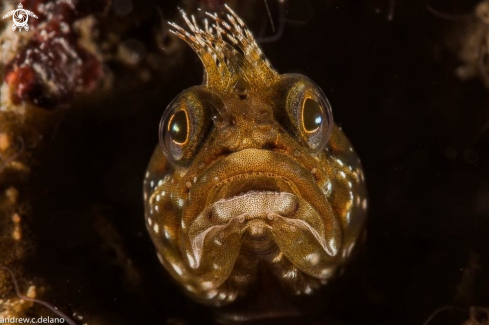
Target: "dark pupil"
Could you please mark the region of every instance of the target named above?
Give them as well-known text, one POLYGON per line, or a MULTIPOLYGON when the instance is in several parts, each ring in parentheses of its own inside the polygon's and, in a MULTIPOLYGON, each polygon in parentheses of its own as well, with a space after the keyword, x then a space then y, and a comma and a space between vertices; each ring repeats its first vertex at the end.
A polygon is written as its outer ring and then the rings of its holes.
POLYGON ((303 122, 305 130, 309 132, 312 132, 318 129, 322 124, 323 120, 323 116, 321 108, 319 104, 314 100, 307 98, 303 105, 303 122))
POLYGON ((185 111, 180 111, 175 113, 170 120, 169 125, 169 132, 173 141, 180 144, 184 143, 187 139, 188 127, 187 121, 187 117, 185 111))

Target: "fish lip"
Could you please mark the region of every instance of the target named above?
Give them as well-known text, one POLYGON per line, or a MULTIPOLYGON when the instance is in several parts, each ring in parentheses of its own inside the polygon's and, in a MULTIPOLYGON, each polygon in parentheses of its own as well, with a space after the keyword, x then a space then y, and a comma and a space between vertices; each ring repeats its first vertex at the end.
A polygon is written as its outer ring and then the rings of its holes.
POLYGON ((205 207, 215 203, 220 200, 227 199, 232 199, 246 193, 260 192, 264 194, 277 193, 288 193, 300 196, 299 192, 293 181, 277 173, 263 172, 248 172, 231 176, 213 185, 208 195, 205 207), (252 186, 256 181, 256 177, 272 180, 279 184, 255 187, 252 186), (247 190, 236 189, 232 189, 232 186, 236 184, 236 180, 241 181, 241 185, 247 187, 247 190), (227 187, 231 187, 230 191, 227 194, 223 195, 223 190, 227 187))
MULTIPOLYGON (((247 191, 241 192, 235 195, 228 197, 221 198, 217 200, 213 200, 211 204, 209 205, 212 205, 216 203, 233 201, 234 200, 238 200, 242 197, 248 195, 258 194, 261 195, 279 195, 277 196, 288 194, 295 195, 294 193, 274 191, 248 190, 250 191, 247 191)), ((258 219, 265 219, 269 216, 265 213, 259 215, 254 214, 256 215, 247 214, 243 215, 244 221, 248 221, 258 219)))

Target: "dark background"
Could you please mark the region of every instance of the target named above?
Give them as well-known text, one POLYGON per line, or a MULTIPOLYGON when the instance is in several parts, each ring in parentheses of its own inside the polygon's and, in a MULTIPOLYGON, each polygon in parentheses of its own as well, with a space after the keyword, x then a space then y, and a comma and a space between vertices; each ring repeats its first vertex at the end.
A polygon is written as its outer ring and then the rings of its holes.
MULTIPOLYGON (((460 324, 469 318, 468 306, 489 306, 489 130, 484 129, 489 120, 488 92, 480 78, 463 81, 455 75, 455 69, 463 64, 452 45, 470 38, 468 24, 478 21, 473 14, 476 1, 421 1, 285 0, 283 16, 276 0, 268 0, 276 29, 283 25, 283 33, 274 38, 263 1, 232 1, 232 6, 250 25, 272 64, 280 73, 297 72, 305 74, 321 86, 332 104, 334 116, 356 148, 364 166, 369 193, 368 239, 356 261, 328 289, 330 296, 321 314, 307 320, 319 324, 423 324, 439 307, 456 306, 440 312, 429 324, 460 324), (458 17, 441 18, 429 11, 427 5, 458 17)), ((146 232, 143 214, 142 181, 148 161, 157 143, 159 120, 167 104, 183 89, 201 83, 202 69, 196 55, 180 41, 169 39, 163 21, 170 19, 180 22, 175 7, 219 6, 221 1, 133 1, 129 11, 114 7, 100 19, 101 38, 112 32, 120 35, 122 45, 137 52, 137 64, 129 65, 117 60, 106 60, 106 72, 116 80, 109 90, 77 100, 71 108, 54 113, 59 122, 46 141, 46 149, 39 158, 29 189, 33 201, 30 231, 37 244, 29 262, 28 270, 46 281, 48 293, 42 297, 66 311, 83 315, 89 324, 194 324, 211 323, 209 311, 188 301, 158 263, 154 248, 146 232)), ((113 6, 127 5, 127 1, 114 1, 113 6)))

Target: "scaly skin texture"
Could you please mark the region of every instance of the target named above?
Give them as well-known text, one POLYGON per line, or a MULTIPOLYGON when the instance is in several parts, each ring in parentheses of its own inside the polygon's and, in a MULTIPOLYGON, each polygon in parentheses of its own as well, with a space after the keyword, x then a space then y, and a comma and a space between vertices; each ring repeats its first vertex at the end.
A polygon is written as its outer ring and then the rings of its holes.
POLYGON ((311 294, 333 277, 349 258, 363 231, 367 206, 365 183, 360 161, 344 133, 333 123, 329 104, 318 86, 302 75, 278 75, 270 65, 239 18, 230 10, 228 27, 218 18, 212 17, 223 35, 229 35, 231 42, 227 43, 210 29, 200 30, 196 24, 187 21, 193 35, 174 25, 175 34, 189 43, 201 58, 206 72, 204 84, 182 92, 167 108, 161 123, 161 147, 157 147, 148 166, 144 187, 147 228, 156 247, 159 259, 168 272, 183 286, 188 294, 200 302, 218 306, 228 304, 243 297, 257 281, 260 268, 265 268, 290 295, 311 294), (317 129, 308 129, 306 100, 320 108, 317 129), (184 115, 186 123, 178 124, 185 137, 179 139, 172 133, 173 121, 184 115), (201 44, 215 44, 214 49, 201 44))

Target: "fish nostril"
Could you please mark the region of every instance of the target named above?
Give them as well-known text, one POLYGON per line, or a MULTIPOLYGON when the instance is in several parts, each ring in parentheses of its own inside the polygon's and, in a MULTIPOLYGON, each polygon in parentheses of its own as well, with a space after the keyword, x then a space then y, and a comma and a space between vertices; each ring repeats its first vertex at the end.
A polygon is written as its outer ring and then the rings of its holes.
POLYGON ((278 148, 277 144, 274 142, 268 142, 263 145, 263 149, 268 150, 274 150, 278 148))
POLYGON ((220 153, 221 156, 227 156, 233 153, 233 151, 231 149, 227 148, 223 148, 220 153))

